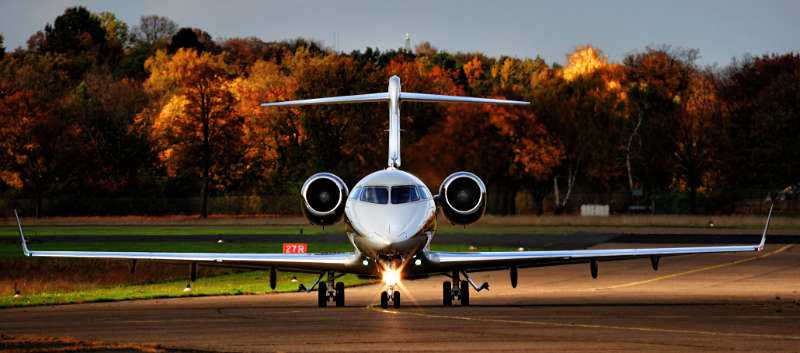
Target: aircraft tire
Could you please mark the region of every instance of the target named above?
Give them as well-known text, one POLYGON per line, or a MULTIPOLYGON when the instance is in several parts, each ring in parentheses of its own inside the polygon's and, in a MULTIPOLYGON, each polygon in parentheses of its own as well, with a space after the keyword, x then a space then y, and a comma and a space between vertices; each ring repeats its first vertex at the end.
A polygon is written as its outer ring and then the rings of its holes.
POLYGON ((459 292, 460 302, 461 306, 469 306, 470 304, 470 298, 469 285, 468 281, 461 281, 460 289, 459 292))
POLYGON ((451 283, 449 281, 445 281, 444 283, 443 281, 443 306, 452 306, 452 300, 453 300, 451 283))
POLYGON ((382 291, 380 297, 380 304, 381 308, 386 309, 388 308, 388 294, 386 291, 382 291))
POLYGON ((337 282, 335 285, 335 302, 337 307, 343 307, 345 304, 345 287, 343 282, 337 282))
POLYGON ((326 307, 327 305, 327 286, 325 282, 319 282, 318 287, 318 307, 326 307))
POLYGON ((392 301, 393 307, 396 309, 400 307, 401 300, 400 299, 400 292, 398 291, 394 291, 392 301))

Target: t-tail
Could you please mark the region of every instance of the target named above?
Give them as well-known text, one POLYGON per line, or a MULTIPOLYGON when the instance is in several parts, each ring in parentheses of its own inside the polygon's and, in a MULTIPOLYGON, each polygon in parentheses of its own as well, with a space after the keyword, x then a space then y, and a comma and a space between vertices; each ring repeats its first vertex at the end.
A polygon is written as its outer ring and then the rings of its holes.
POLYGON ((397 76, 390 76, 387 92, 309 99, 267 103, 261 103, 262 107, 283 106, 314 105, 348 103, 360 103, 389 101, 389 129, 388 164, 389 168, 399 168, 401 164, 400 147, 400 103, 404 101, 427 102, 458 103, 478 103, 520 105, 528 105, 530 102, 508 100, 454 96, 407 92, 401 91, 401 79, 397 76))

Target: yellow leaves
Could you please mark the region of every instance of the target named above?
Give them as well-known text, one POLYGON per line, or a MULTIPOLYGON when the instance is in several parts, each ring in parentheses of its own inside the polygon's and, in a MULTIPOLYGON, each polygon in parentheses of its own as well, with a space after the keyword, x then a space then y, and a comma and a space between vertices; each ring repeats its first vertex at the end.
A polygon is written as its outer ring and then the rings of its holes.
POLYGON ((179 120, 187 119, 186 112, 186 105, 189 103, 185 96, 181 95, 174 95, 168 99, 167 103, 163 106, 157 115, 155 120, 153 123, 153 131, 161 133, 163 132, 172 133, 174 128, 179 120))
POLYGON ((468 62, 464 64, 463 68, 465 75, 467 78, 470 86, 474 86, 478 82, 481 80, 481 76, 483 75, 482 65, 480 60, 477 56, 468 62))
POLYGON ((23 183, 18 172, 6 171, 0 171, 0 178, 4 183, 13 188, 19 190, 23 189, 23 183))
POLYGON ((577 47, 575 51, 568 55, 567 64, 562 71, 563 78, 568 81, 572 81, 580 76, 592 73, 599 69, 608 65, 608 57, 602 53, 602 51, 589 45, 577 47))
POLYGON ((145 62, 145 67, 151 74, 145 84, 145 88, 152 93, 168 92, 174 89, 201 88, 203 86, 210 87, 210 85, 224 83, 231 69, 224 61, 223 55, 217 55, 206 52, 200 53, 192 49, 182 48, 170 57, 165 51, 160 50, 145 62))

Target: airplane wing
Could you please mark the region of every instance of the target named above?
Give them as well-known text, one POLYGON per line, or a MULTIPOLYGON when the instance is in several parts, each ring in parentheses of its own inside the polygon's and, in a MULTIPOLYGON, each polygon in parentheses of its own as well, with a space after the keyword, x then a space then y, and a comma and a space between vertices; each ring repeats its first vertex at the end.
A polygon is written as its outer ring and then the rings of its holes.
POLYGON ((428 259, 437 270, 444 272, 455 270, 470 271, 484 271, 500 269, 506 269, 513 266, 520 267, 537 267, 597 261, 610 261, 649 257, 657 264, 658 258, 665 256, 718 253, 747 252, 758 252, 763 250, 774 204, 770 208, 759 244, 749 245, 686 247, 604 249, 568 250, 538 251, 475 252, 428 252, 428 259))
POLYGON ((170 252, 116 252, 94 251, 45 251, 29 250, 17 211, 14 210, 20 236, 23 254, 30 257, 79 258, 93 258, 131 260, 151 260, 194 263, 208 263, 218 265, 230 265, 234 266, 243 265, 258 267, 273 267, 288 270, 320 272, 321 271, 343 271, 352 272, 361 268, 359 261, 359 255, 353 252, 343 253, 308 254, 249 253, 192 253, 170 252))

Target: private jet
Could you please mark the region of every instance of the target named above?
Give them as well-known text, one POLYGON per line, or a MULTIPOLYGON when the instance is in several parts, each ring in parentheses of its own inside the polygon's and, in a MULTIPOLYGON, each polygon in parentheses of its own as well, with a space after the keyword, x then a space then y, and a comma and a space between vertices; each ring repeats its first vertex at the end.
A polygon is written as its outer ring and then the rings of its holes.
POLYGON ((478 176, 468 171, 459 171, 445 177, 435 195, 418 177, 401 170, 400 137, 400 108, 402 102, 478 103, 488 104, 526 105, 530 102, 403 92, 400 77, 393 76, 389 78, 388 92, 265 103, 261 107, 278 107, 348 103, 388 102, 389 114, 388 147, 388 166, 366 176, 350 189, 339 176, 326 172, 311 175, 300 188, 304 214, 313 225, 328 226, 344 221, 347 237, 354 251, 345 253, 315 253, 301 254, 141 252, 67 251, 36 251, 28 248, 19 217, 15 211, 24 255, 33 257, 96 258, 130 260, 155 260, 190 263, 191 279, 195 279, 197 265, 240 266, 269 270, 269 285, 274 290, 278 271, 320 274, 315 283, 304 290, 317 293, 317 305, 324 308, 331 302, 338 306, 345 306, 345 285, 336 280, 347 273, 382 280, 384 284, 380 297, 380 307, 400 307, 401 298, 398 290, 401 280, 441 275, 448 279, 442 282, 442 302, 443 306, 470 305, 470 290, 478 292, 489 288, 488 282, 478 285, 469 275, 474 272, 503 270, 509 272, 511 287, 517 287, 519 268, 585 263, 589 265, 591 276, 597 278, 599 262, 646 258, 650 260, 653 269, 657 271, 660 257, 693 254, 755 252, 763 250, 772 213, 770 209, 759 244, 688 247, 628 248, 531 251, 469 252, 442 252, 429 249, 437 228, 437 214, 442 213, 451 224, 466 226, 480 219, 486 210, 486 186, 478 176))

